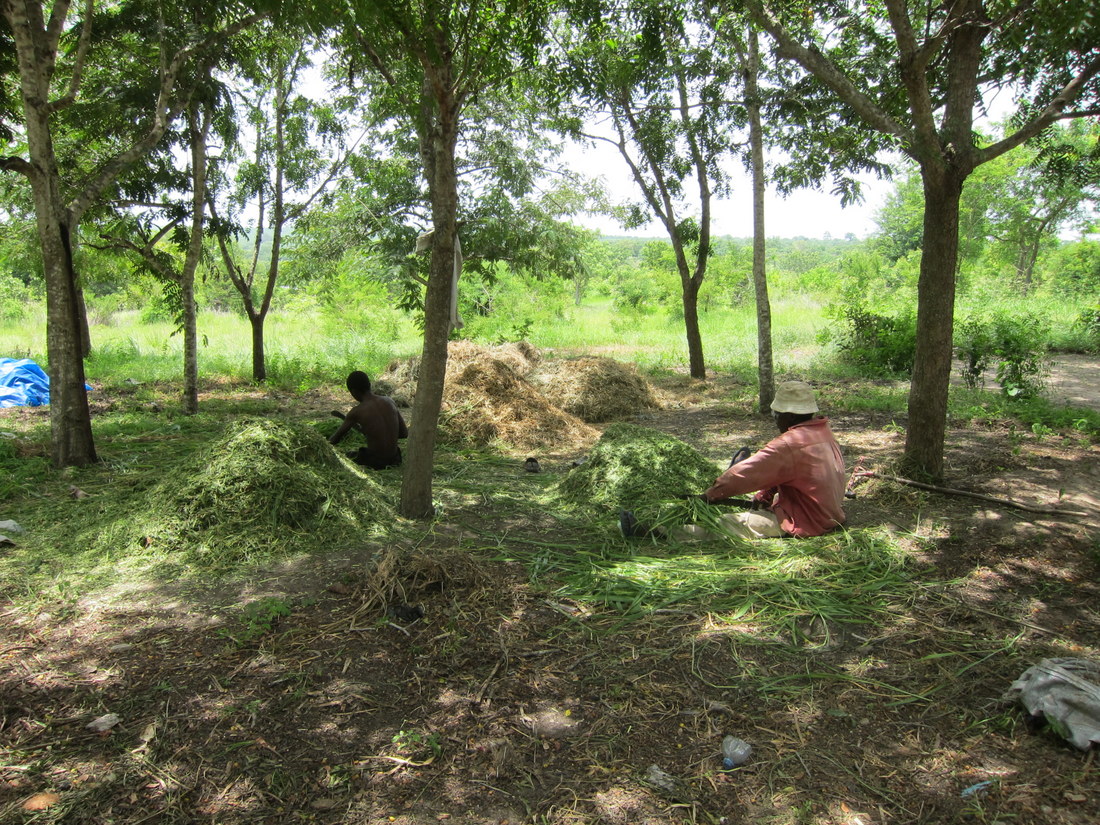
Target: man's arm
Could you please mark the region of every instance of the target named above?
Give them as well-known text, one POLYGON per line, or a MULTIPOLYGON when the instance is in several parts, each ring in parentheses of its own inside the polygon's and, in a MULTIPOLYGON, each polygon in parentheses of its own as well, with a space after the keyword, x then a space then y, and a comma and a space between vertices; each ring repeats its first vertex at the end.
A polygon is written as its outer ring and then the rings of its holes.
POLYGON ((778 450, 773 442, 749 458, 732 466, 724 472, 704 494, 708 500, 713 501, 768 489, 790 480, 788 462, 785 458, 785 453, 778 450))
POLYGON ((330 444, 336 445, 346 436, 348 432, 356 426, 355 422, 350 417, 344 416, 341 424, 335 433, 329 439, 330 444))

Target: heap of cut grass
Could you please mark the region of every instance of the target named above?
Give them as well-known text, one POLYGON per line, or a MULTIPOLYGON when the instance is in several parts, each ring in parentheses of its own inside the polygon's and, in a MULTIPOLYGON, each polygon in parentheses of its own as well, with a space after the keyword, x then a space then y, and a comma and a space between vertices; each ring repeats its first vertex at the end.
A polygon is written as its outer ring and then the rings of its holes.
POLYGON ((595 439, 596 431, 577 418, 557 408, 502 360, 491 358, 469 363, 449 378, 444 391, 444 402, 440 423, 444 441, 478 447, 501 442, 524 450, 549 448, 562 449, 585 446, 595 439))
POLYGON ((719 473, 718 467, 687 444, 665 433, 631 424, 619 422, 608 427, 583 464, 571 470, 558 487, 558 496, 567 502, 582 508, 624 508, 637 510, 686 495, 700 493, 712 484, 719 473))
MULTIPOLYGON (((453 384, 467 367, 473 364, 503 363, 518 376, 526 377, 541 360, 541 353, 537 348, 525 341, 507 343, 494 346, 484 346, 468 340, 449 341, 446 374, 447 384, 453 384)), ((391 396, 399 406, 411 406, 415 396, 416 386, 419 379, 420 356, 393 360, 375 382, 375 393, 391 396)))
POLYGON ((583 357, 546 362, 533 374, 532 381, 553 404, 589 423, 596 423, 632 417, 640 412, 658 407, 651 387, 637 372, 634 367, 609 358, 599 357, 583 357))
POLYGON ((363 540, 395 520, 391 494, 376 480, 342 459, 315 429, 250 417, 231 424, 224 435, 193 459, 169 471, 135 508, 102 532, 96 542, 96 549, 125 548, 132 552, 169 554, 184 563, 220 569, 300 552, 346 546, 363 540))

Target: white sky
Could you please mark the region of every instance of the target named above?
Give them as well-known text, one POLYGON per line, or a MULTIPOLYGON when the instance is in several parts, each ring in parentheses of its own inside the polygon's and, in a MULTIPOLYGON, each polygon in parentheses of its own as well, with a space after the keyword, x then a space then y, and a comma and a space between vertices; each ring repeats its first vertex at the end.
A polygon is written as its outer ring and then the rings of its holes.
MULTIPOLYGON (((774 237, 842 238, 849 232, 862 239, 877 231, 873 216, 894 186, 892 181, 878 181, 873 176, 860 177, 864 185, 864 201, 842 209, 839 197, 827 191, 799 190, 784 198, 769 189, 765 204, 765 236, 774 237)), ((601 142, 594 146, 568 152, 569 165, 577 171, 591 177, 602 177, 617 200, 640 200, 638 190, 616 148, 601 142)), ((745 238, 752 236, 752 205, 751 182, 739 160, 728 160, 733 177, 732 193, 728 199, 712 201, 712 235, 745 238)), ((572 221, 587 228, 596 229, 606 235, 639 237, 668 238, 664 228, 657 222, 627 232, 613 219, 599 216, 576 216, 572 221)))

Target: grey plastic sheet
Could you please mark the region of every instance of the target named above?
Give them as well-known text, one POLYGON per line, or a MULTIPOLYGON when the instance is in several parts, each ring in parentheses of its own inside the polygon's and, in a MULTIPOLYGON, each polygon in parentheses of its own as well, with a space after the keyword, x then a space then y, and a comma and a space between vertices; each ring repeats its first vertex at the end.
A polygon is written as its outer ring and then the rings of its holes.
POLYGON ((1029 668, 1010 687, 1005 696, 1007 701, 1020 701, 1031 715, 1045 718, 1077 748, 1087 750, 1095 744, 1100 744, 1100 663, 1080 658, 1051 658, 1029 668))

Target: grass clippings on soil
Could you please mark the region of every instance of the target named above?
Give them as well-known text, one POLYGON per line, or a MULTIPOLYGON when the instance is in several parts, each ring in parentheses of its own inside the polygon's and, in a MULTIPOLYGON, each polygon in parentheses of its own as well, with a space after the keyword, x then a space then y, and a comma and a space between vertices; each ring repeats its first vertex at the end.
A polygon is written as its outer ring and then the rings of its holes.
POLYGON ((318 546, 338 546, 367 538, 395 520, 391 493, 371 475, 345 461, 315 429, 261 418, 249 418, 232 423, 221 438, 150 491, 144 503, 100 537, 99 543, 111 542, 123 547, 141 546, 187 555, 188 561, 202 566, 229 569, 265 558, 276 558, 318 546))
POLYGON ((664 541, 634 543, 617 551, 609 547, 598 553, 562 553, 553 560, 564 584, 559 593, 575 599, 603 603, 631 617, 681 603, 722 614, 726 621, 759 622, 797 636, 801 629, 815 623, 822 630, 871 622, 884 610, 900 608, 911 595, 909 559, 896 543, 873 531, 859 530, 796 541, 788 539, 746 541, 733 538, 688 545, 664 541))
MULTIPOLYGON (((384 533, 334 567, 311 554, 263 570, 264 598, 238 611, 242 593, 184 594, 178 606, 153 610, 144 598, 105 607, 65 597, 0 603, 0 821, 14 823, 148 823, 403 825, 535 823, 542 825, 935 825, 1011 823, 1091 825, 1100 819, 1100 790, 1094 753, 1082 755, 1049 730, 1030 730, 1021 709, 1000 700, 1011 681, 1044 657, 1100 657, 1097 641, 1096 446, 954 428, 949 435, 957 453, 995 453, 997 466, 969 465, 969 483, 994 493, 1031 483, 1092 513, 1081 523, 1021 516, 970 500, 933 495, 888 499, 885 486, 869 481, 849 504, 856 528, 818 539, 688 546, 621 539, 605 506, 577 509, 555 495, 566 468, 548 460, 537 475, 490 451, 438 451, 434 487, 446 510, 438 520, 384 533), (727 733, 752 744, 751 760, 732 771, 722 771, 720 745, 727 733), (674 796, 647 782, 652 765, 674 779, 674 796), (415 622, 389 608, 404 601, 423 609, 415 622), (86 725, 110 713, 121 721, 101 734, 86 725)), ((125 479, 121 438, 111 445, 112 463, 72 475, 91 495, 67 504, 84 519, 125 479)), ((700 451, 727 456, 744 436, 693 420, 700 451)), ((36 494, 54 496, 51 486, 24 479, 17 516, 37 531, 36 494)), ((851 424, 848 434, 880 447, 879 461, 901 452, 877 427, 851 424)), ((655 412, 656 429, 685 426, 685 410, 655 412)))
POLYGON ((222 435, 196 450, 192 442, 174 449, 164 445, 155 463, 140 468, 123 458, 83 472, 106 477, 86 484, 92 492, 76 500, 71 496, 45 498, 17 548, 0 559, 3 578, 33 589, 37 582, 100 584, 135 582, 150 574, 154 579, 173 578, 187 570, 230 571, 299 554, 359 545, 395 525, 394 494, 376 474, 370 475, 342 457, 314 428, 248 416, 230 423, 222 435))

